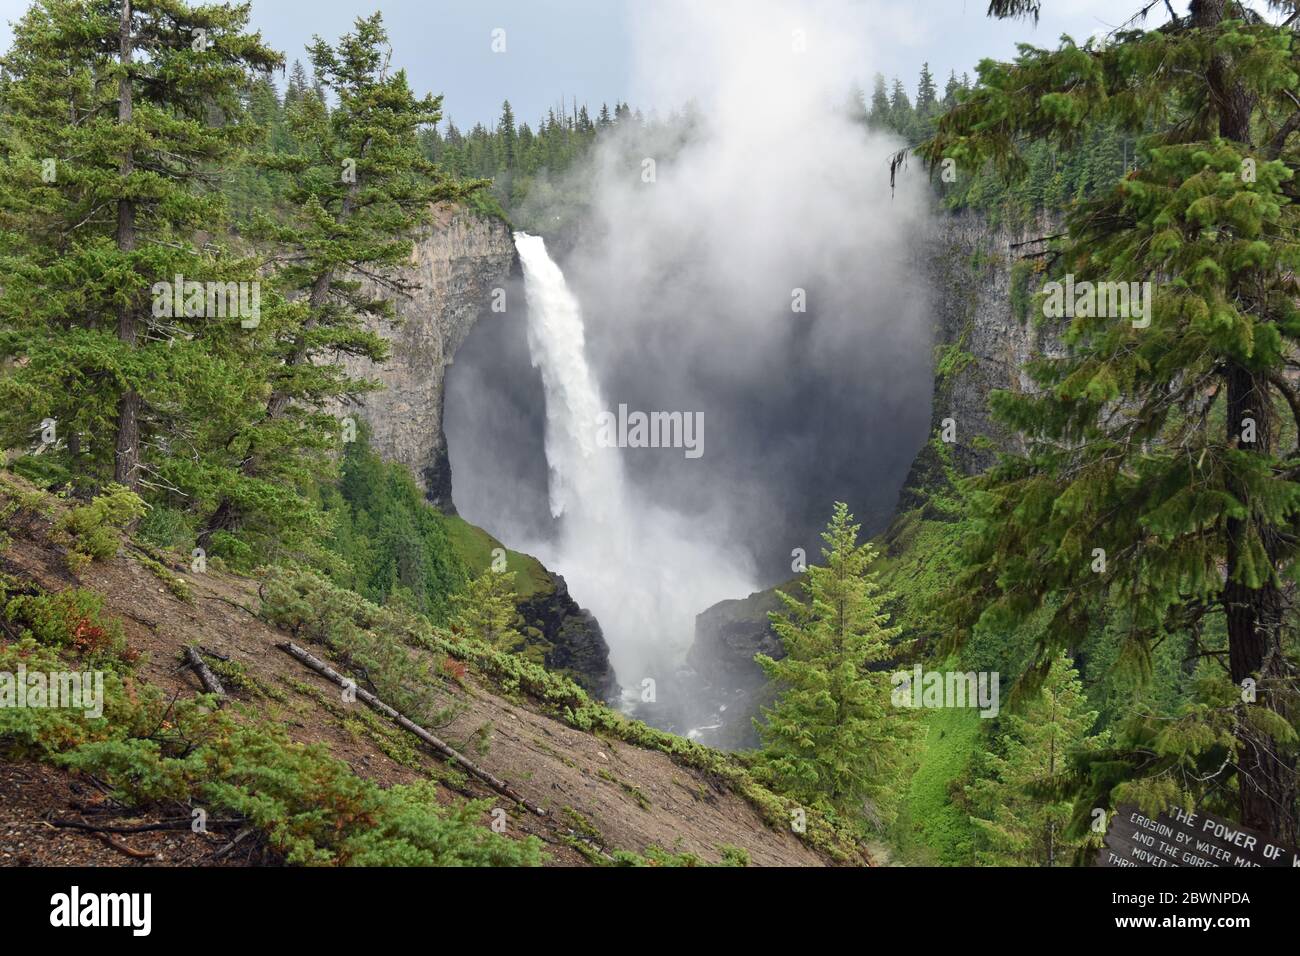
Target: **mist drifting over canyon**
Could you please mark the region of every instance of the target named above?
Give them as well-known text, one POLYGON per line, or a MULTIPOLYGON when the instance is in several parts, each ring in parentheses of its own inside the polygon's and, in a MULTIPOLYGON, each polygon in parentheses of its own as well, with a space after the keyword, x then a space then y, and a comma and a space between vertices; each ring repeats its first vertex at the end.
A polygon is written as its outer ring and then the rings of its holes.
MULTIPOLYGON (((868 76, 869 4, 657 3, 639 26, 638 103, 674 105, 676 119, 644 128, 628 121, 602 134, 591 161, 543 196, 581 191, 586 208, 572 234, 548 244, 582 313, 585 357, 606 409, 703 415, 703 455, 689 458, 680 448, 619 448, 619 497, 590 511, 618 507, 617 532, 592 519, 576 534, 573 514, 555 516, 547 485, 556 478, 546 459, 547 400, 529 343, 527 303, 520 283, 506 290, 507 311, 481 320, 449 371, 446 420, 455 502, 461 513, 520 550, 531 550, 566 577, 573 597, 601 620, 622 685, 668 676, 692 641, 694 616, 711 604, 789 579, 795 547, 815 558, 833 500, 846 500, 870 533, 882 528, 929 422, 930 366, 927 305, 917 266, 925 220, 922 177, 903 177, 891 194, 887 157, 903 145, 854 121, 846 108, 851 80, 868 76)), ((543 226, 556 217, 539 204, 528 217, 543 226)))

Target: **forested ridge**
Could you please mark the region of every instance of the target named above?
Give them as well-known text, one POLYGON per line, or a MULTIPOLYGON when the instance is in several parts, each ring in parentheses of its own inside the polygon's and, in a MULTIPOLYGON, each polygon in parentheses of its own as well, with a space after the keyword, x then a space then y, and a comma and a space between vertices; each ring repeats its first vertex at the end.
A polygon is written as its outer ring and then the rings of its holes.
MULTIPOLYGON (((588 200, 581 178, 573 176, 601 138, 622 135, 629 166, 638 158, 637 144, 661 145, 685 139, 706 120, 689 106, 666 116, 645 113, 624 103, 603 104, 593 113, 586 104, 560 104, 535 123, 519 118, 507 100, 494 124, 477 123, 464 132, 452 121, 425 130, 420 137, 427 156, 451 173, 466 178, 490 180, 480 208, 506 215, 521 225, 551 233, 557 228, 554 219, 543 220, 540 214, 560 211, 564 220, 577 215, 588 200)), ((1025 143, 1026 175, 1010 182, 990 167, 971 171, 951 184, 936 176, 933 183, 944 208, 954 211, 971 210, 988 215, 991 222, 1021 222, 1046 210, 1056 212, 1109 186, 1135 163, 1138 134, 1106 120, 1091 122, 1081 142, 1066 150, 1050 143, 1025 143)), ((933 135, 938 119, 971 90, 971 77, 951 75, 941 93, 928 66, 923 64, 913 94, 902 80, 876 74, 872 93, 847 84, 842 112, 865 129, 890 132, 912 147, 933 135)), ((305 89, 304 76, 293 82, 305 89)))
MULTIPOLYGON (((744 865, 747 847, 614 846, 576 806, 552 807, 564 830, 491 829, 465 753, 447 779, 410 757, 397 737, 295 691, 423 780, 382 785, 276 727, 284 702, 233 662, 201 651, 230 687, 169 698, 90 579, 146 569, 166 598, 192 605, 194 576, 220 574, 267 631, 278 628, 420 727, 441 730, 472 706, 497 708, 459 747, 481 746, 515 705, 568 730, 649 752, 712 782, 781 838, 761 845, 774 861, 1045 866, 1092 863, 1107 819, 1121 806, 1212 812, 1294 845, 1299 832, 1295 593, 1300 546, 1300 300, 1295 171, 1300 165, 1300 7, 1278 0, 1267 17, 1231 0, 1200 0, 1156 30, 1132 21, 1103 41, 1062 41, 939 83, 924 65, 914 91, 878 75, 869 92, 847 85, 842 111, 865 129, 892 134, 897 159, 928 180, 934 216, 1053 229, 1011 262, 972 263, 1012 271, 1009 313, 1060 344, 991 396, 992 414, 1014 439, 983 474, 961 474, 944 433, 932 436, 928 477, 887 531, 869 542, 846 505, 828 501, 823 546, 770 615, 782 652, 757 658, 772 692, 756 723, 761 746, 732 756, 636 722, 542 665, 547 654, 516 608, 547 576, 539 563, 428 503, 407 470, 376 455, 350 409, 379 384, 348 373, 345 358, 386 361, 390 345, 375 329, 407 290, 394 275, 441 202, 549 235, 573 236, 592 199, 582 173, 597 144, 610 140, 634 168, 646 144, 683 144, 709 120, 690 106, 663 118, 626 105, 564 103, 530 123, 505 103, 497 123, 458 129, 438 96, 411 88, 377 12, 288 62, 249 27, 249 7, 164 0, 35 0, 0 60, 0 543, 0 670, 94 668, 109 675, 102 717, 0 707, 0 756, 88 774, 123 808, 212 806, 252 833, 248 862, 377 865, 531 865, 549 861, 548 841, 595 865, 744 865), (889 678, 913 667, 1002 676, 1001 712, 911 708, 889 678), (1050 313, 1048 283, 1147 283, 1146 314, 1050 313), (45 554, 61 555, 60 587, 45 554)), ((634 812, 651 812, 641 784, 594 770, 634 812)), ((941 380, 974 362, 955 345, 938 355, 941 380)), ((993 0, 994 16, 1035 16, 1036 0, 993 0)), ((504 787, 513 814, 542 815, 504 787)))

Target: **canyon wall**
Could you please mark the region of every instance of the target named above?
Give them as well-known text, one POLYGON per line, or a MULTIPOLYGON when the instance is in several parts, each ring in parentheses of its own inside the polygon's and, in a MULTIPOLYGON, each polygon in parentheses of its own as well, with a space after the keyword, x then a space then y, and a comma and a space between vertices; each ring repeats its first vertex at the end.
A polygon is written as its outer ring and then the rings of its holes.
MULTIPOLYGON (((449 203, 435 206, 433 221, 417 235, 410 261, 392 274, 407 290, 395 296, 390 285, 362 277, 361 294, 395 300, 395 315, 390 319, 371 320, 370 327, 390 342, 391 355, 385 364, 354 358, 345 363, 351 374, 380 382, 382 389, 364 394, 359 404, 339 409, 339 415, 352 415, 369 425, 371 448, 383 459, 404 465, 416 479, 430 503, 446 514, 455 514, 450 466, 443 422, 446 372, 475 323, 497 317, 490 307, 494 289, 503 287, 519 266, 509 225, 449 203)), ((546 666, 568 673, 597 698, 614 696, 618 689, 599 622, 573 600, 562 577, 544 570, 550 586, 528 594, 519 604, 523 632, 546 648, 546 666)))
MULTIPOLYGON (((418 235, 410 262, 395 272, 395 277, 410 288, 396 298, 395 317, 371 323, 373 328, 391 342, 391 358, 382 365, 354 357, 345 363, 350 373, 381 382, 383 389, 366 395, 355 413, 371 427, 370 445, 382 458, 405 465, 415 476, 430 502, 446 513, 453 513, 450 469, 442 422, 445 374, 475 322, 493 317, 488 306, 494 289, 503 285, 518 265, 512 236, 506 222, 479 216, 462 207, 442 203, 435 208, 433 222, 418 235)), ((367 278, 362 280, 362 293, 378 297, 393 297, 392 289, 367 278)))
MULTIPOLYGON (((1018 440, 992 419, 989 409, 989 394, 996 389, 1024 390, 1032 386, 1024 366, 1034 357, 1056 349, 1056 343, 1030 317, 1029 278, 1046 246, 1040 240, 1059 231, 1059 224, 1047 216, 1020 226, 994 225, 983 214, 959 213, 937 219, 925 264, 935 308, 932 314, 936 369, 930 434, 941 435, 945 419, 953 420, 957 440, 950 446, 952 461, 960 472, 971 476, 992 464, 998 448, 1014 448, 1018 440)), ((907 512, 922 502, 924 489, 943 479, 934 451, 927 444, 918 455, 901 492, 897 512, 907 512)))

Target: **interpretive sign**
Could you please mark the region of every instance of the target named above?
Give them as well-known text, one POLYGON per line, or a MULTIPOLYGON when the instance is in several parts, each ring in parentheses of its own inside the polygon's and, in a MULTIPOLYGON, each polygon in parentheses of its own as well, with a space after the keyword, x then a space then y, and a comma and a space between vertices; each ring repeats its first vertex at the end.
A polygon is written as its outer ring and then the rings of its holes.
POLYGON ((1187 813, 1181 810, 1174 810, 1151 817, 1134 807, 1121 807, 1112 816, 1105 837, 1105 845, 1098 856, 1097 865, 1110 867, 1300 867, 1300 853, 1295 849, 1257 832, 1206 813, 1187 813))

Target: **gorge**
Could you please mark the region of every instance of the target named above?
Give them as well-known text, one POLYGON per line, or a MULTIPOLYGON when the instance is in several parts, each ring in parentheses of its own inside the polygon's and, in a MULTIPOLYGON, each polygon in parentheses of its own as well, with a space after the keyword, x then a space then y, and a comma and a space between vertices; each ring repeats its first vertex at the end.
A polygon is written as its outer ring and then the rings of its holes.
MULTIPOLYGON (((282 5, 168 0, 12 0, 25 8, 0 43, 0 683, 30 691, 0 714, 0 865, 679 868, 799 865, 1093 868, 1165 862, 1133 841, 1133 821, 1168 828, 1188 814, 1271 847, 1262 865, 1287 863, 1300 836, 1300 299, 1300 97, 1300 0, 1152 2, 1095 32, 1104 11, 1042 0, 1000 0, 931 17, 878 0, 678 0, 545 4, 317 4, 310 41, 282 5), (92 704, 38 687, 95 676, 92 704)), ((929 904, 883 869, 870 879, 929 904)))
MULTIPOLYGON (((639 717, 729 748, 754 742, 749 721, 761 700, 762 676, 753 662, 754 653, 781 654, 765 616, 778 605, 768 588, 791 579, 789 548, 770 540, 741 549, 762 561, 762 572, 746 581, 737 575, 706 592, 692 591, 692 581, 709 578, 711 558, 683 561, 671 542, 691 541, 690 530, 672 523, 660 503, 642 498, 641 487, 674 472, 643 457, 622 463, 632 452, 596 448, 594 427, 577 435, 574 418, 551 423, 552 414, 595 416, 617 407, 600 395, 591 369, 573 370, 574 342, 554 342, 548 359, 537 314, 555 310, 555 290, 525 292, 527 254, 521 257, 504 222, 449 207, 419 240, 410 268, 417 288, 398 304, 399 320, 379 329, 393 343, 392 361, 369 372, 386 382, 385 390, 367 395, 357 411, 371 425, 376 452, 411 469, 433 504, 469 518, 517 550, 536 555, 554 573, 555 591, 529 600, 523 613, 557 643, 556 661, 586 675, 590 686, 615 697, 624 692, 639 717), (633 574, 611 579, 613 569, 647 553, 656 532, 667 531, 659 567, 639 557, 633 574), (674 634, 661 657, 631 648, 655 648, 669 626, 674 634), (546 385, 547 368, 582 388, 546 385), (645 678, 655 681, 655 704, 641 699, 645 678), (493 311, 494 289, 504 291, 505 311, 493 311), (613 631, 634 637, 619 652, 613 631)), ((1021 383, 1023 362, 1043 346, 1032 323, 1022 322, 1011 306, 1013 247, 1048 230, 1049 221, 997 228, 975 214, 938 216, 914 247, 932 311, 925 330, 940 361, 933 387, 910 399, 935 430, 950 415, 969 433, 997 435, 987 416, 986 398, 992 388, 1021 383)), ((851 500, 880 502, 863 509, 867 534, 885 533, 896 514, 921 504, 934 470, 931 448, 910 437, 903 449, 886 449, 894 463, 878 481, 855 455, 843 464, 838 487, 851 500)), ((837 408, 830 396, 820 396, 813 408, 870 430, 871 407, 890 407, 876 396, 837 408)), ((801 533, 785 536, 814 555, 822 492, 819 488, 801 533)), ((954 448, 961 470, 971 474, 987 463, 989 455, 965 440, 954 448)), ((553 283, 565 280, 536 237, 519 237, 553 283)), ((825 429, 830 422, 794 420, 789 427, 825 429)), ((808 386, 802 382, 786 394, 797 407, 808 386)), ((569 327, 585 351, 588 338, 569 327)), ((750 461, 749 471, 762 471, 761 459, 750 461)), ((878 445, 899 444, 885 436, 878 445)))
MULTIPOLYGON (((395 347, 388 365, 360 368, 386 385, 361 406, 378 453, 411 469, 434 505, 463 517, 548 567, 562 613, 533 619, 561 658, 596 668, 583 679, 651 724, 728 748, 749 745, 765 682, 752 657, 783 653, 766 618, 778 605, 772 588, 790 582, 801 559, 818 560, 820 531, 833 501, 846 501, 869 537, 886 534, 899 515, 924 505, 925 489, 943 475, 927 440, 950 418, 963 436, 951 449, 961 473, 975 473, 992 460, 975 436, 1003 441, 986 408, 991 389, 1028 384, 1024 364, 1041 347, 1036 327, 1013 309, 1014 264, 1028 242, 1053 231, 1045 218, 1010 227, 975 213, 937 211, 924 171, 885 175, 900 140, 885 130, 865 128, 831 93, 842 75, 828 62, 809 75, 804 64, 722 52, 726 23, 696 9, 689 14, 702 35, 720 40, 703 64, 680 64, 700 74, 695 96, 710 120, 613 129, 556 186, 576 204, 531 195, 515 213, 541 234, 516 234, 497 217, 447 208, 420 241, 405 276, 417 289, 398 304, 399 322, 378 329, 395 347), (708 450, 698 454, 600 441, 602 421, 626 422, 630 414, 683 416, 708 422, 708 450), (776 130, 765 120, 774 103, 790 122, 776 130)), ((672 63, 691 54, 649 40, 672 63)))

